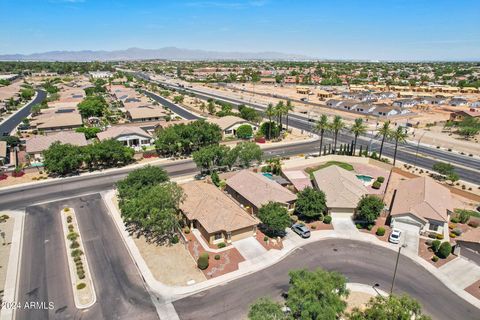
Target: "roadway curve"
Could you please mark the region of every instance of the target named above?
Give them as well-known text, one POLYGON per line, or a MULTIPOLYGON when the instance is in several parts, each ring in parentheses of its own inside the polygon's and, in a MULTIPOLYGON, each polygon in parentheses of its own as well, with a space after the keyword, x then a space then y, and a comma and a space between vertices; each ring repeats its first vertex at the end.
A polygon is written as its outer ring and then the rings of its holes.
MULTIPOLYGON (((297 250, 275 265, 250 275, 182 299, 174 302, 174 306, 181 319, 209 320, 220 319, 241 319, 245 318, 249 305, 257 299, 263 296, 279 298, 281 293, 288 290, 288 270, 306 268, 312 269, 320 267, 325 269, 339 272, 345 275, 349 282, 361 283, 369 285, 379 283, 382 290, 389 292, 396 256, 395 252, 385 248, 357 241, 334 239, 330 239, 308 244, 297 250)), ((458 296, 425 269, 408 258, 402 255, 399 264, 394 293, 407 293, 422 304, 424 312, 439 320, 462 319, 462 320, 479 319, 479 310, 458 296)))

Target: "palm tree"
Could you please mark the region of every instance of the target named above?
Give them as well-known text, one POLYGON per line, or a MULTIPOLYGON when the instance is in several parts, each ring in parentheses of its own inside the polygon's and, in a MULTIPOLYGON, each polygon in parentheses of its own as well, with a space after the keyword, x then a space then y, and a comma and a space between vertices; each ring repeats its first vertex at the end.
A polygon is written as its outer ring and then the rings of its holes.
POLYGON ((284 110, 286 114, 286 118, 287 132, 289 128, 289 112, 294 110, 294 106, 292 104, 290 100, 287 100, 287 102, 284 108, 284 110))
POLYGON ((388 135, 390 139, 394 140, 395 142, 394 157, 393 162, 393 166, 395 166, 396 158, 397 153, 398 143, 402 143, 405 142, 408 137, 409 134, 408 134, 407 130, 400 126, 398 126, 397 130, 391 130, 388 135))
POLYGON ((363 119, 361 118, 357 118, 354 123, 350 129, 350 130, 354 135, 354 141, 352 155, 355 155, 356 149, 357 139, 359 135, 364 134, 365 134, 367 130, 367 126, 363 123, 363 119))
POLYGON ((272 121, 272 117, 276 115, 276 112, 275 108, 272 103, 269 103, 266 109, 265 113, 267 116, 269 120, 269 128, 268 126, 269 131, 268 135, 268 139, 271 139, 271 133, 272 121))
POLYGON ((380 149, 379 154, 379 159, 381 159, 382 155, 384 142, 386 138, 390 132, 389 125, 390 127, 390 121, 386 121, 383 125, 378 131, 376 135, 376 137, 382 137, 380 149))
POLYGON ((314 130, 319 133, 320 137, 319 154, 320 157, 321 155, 323 143, 323 138, 325 130, 327 130, 329 125, 327 116, 323 114, 320 118, 315 124, 314 130))
POLYGON ((282 117, 285 111, 285 106, 283 101, 279 101, 275 107, 277 118, 278 123, 280 128, 280 131, 282 131, 282 117))
POLYGON ((340 131, 345 128, 345 124, 340 116, 335 116, 331 124, 329 125, 330 129, 334 134, 334 148, 333 152, 335 155, 336 151, 337 141, 339 131, 340 131))

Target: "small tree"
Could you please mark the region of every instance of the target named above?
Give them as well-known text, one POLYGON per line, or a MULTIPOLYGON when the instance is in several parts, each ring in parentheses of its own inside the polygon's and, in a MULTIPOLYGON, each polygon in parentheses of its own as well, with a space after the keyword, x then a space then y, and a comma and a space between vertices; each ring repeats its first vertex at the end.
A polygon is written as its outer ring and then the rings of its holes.
POLYGON ((48 149, 43 152, 44 159, 43 163, 48 172, 59 175, 65 175, 71 173, 77 172, 80 168, 82 164, 82 155, 79 147, 68 144, 62 144, 58 142, 54 142, 48 149))
POLYGON ((197 265, 199 269, 204 270, 208 268, 209 264, 209 257, 208 253, 205 252, 201 254, 200 255, 197 261, 197 265))
POLYGON ((286 228, 291 225, 291 220, 287 210, 285 207, 278 203, 273 202, 269 202, 269 203, 261 207, 258 213, 258 218, 262 221, 265 232, 269 235, 274 236, 283 236, 286 228))
POLYGON ((253 130, 251 126, 252 125, 244 124, 246 125, 241 125, 236 131, 236 136, 241 139, 248 139, 252 137, 253 135, 253 130))
POLYGON ((307 187, 301 191, 297 194, 296 211, 302 215, 312 219, 317 218, 322 216, 326 209, 326 200, 325 195, 323 192, 310 187, 307 187))
POLYGON ((238 152, 238 159, 242 166, 247 167, 249 167, 253 161, 255 161, 260 162, 262 158, 263 153, 260 147, 254 142, 242 142, 237 145, 234 149, 238 152))
POLYGON ((441 241, 439 240, 434 240, 432 243, 431 247, 434 253, 437 253, 440 247, 441 243, 441 241))
POLYGON ((442 243, 439 248, 437 254, 440 258, 447 258, 450 254, 452 250, 452 248, 451 244, 447 241, 446 241, 442 243))
POLYGON ((377 296, 373 298, 368 302, 367 307, 363 310, 356 308, 348 315, 348 320, 367 320, 390 319, 402 319, 429 320, 430 318, 422 313, 421 306, 417 301, 407 296, 398 296, 392 295, 387 298, 381 296, 377 296))
POLYGON ((279 320, 286 319, 280 304, 268 298, 259 298, 255 303, 251 305, 249 310, 248 317, 249 320, 279 320))
POLYGON ((379 216, 384 207, 383 201, 378 197, 374 195, 368 195, 362 197, 357 206, 356 219, 362 220, 369 224, 373 223, 379 216))
POLYGON ((451 164, 449 163, 437 162, 433 165, 432 169, 437 172, 443 175, 449 175, 453 173, 454 173, 454 166, 451 164))

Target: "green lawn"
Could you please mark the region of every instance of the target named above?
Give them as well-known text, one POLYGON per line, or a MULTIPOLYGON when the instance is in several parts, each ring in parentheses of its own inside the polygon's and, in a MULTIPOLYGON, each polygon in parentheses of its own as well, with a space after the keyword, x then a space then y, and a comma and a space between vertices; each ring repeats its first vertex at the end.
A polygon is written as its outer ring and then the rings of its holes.
POLYGON ((352 165, 348 163, 336 161, 329 161, 325 163, 314 167, 309 167, 305 169, 305 173, 306 171, 310 176, 311 179, 313 179, 313 173, 318 170, 325 168, 329 166, 334 165, 338 166, 348 171, 353 171, 354 169, 352 165))

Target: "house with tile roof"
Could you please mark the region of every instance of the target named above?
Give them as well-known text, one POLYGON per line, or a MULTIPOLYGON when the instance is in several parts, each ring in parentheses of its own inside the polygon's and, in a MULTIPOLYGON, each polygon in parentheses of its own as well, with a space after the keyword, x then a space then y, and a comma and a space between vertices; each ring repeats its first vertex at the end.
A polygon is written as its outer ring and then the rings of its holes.
POLYGON ((44 161, 43 160, 42 152, 46 150, 55 142, 59 142, 62 144, 70 144, 76 146, 86 146, 88 143, 83 133, 71 132, 60 132, 55 134, 47 135, 43 136, 39 135, 26 140, 26 152, 30 159, 31 163, 44 161))
POLYGON ((137 126, 113 126, 104 131, 97 134, 98 139, 101 141, 110 139, 114 139, 120 141, 125 145, 130 147, 135 148, 147 147, 151 145, 153 141, 151 135, 139 127, 137 126))
POLYGON ((240 126, 245 125, 250 125, 254 133, 259 129, 257 125, 242 118, 235 116, 229 115, 224 117, 216 118, 211 118, 207 119, 207 122, 218 125, 222 131, 222 135, 225 137, 232 136, 236 136, 236 131, 240 126))
POLYGON ((184 216, 186 224, 193 228, 199 230, 205 240, 211 244, 217 244, 221 242, 229 243, 233 241, 239 240, 256 235, 257 226, 260 222, 259 220, 240 207, 234 200, 215 186, 204 181, 195 181, 187 183, 181 185, 186 197, 184 201, 180 204, 180 209, 184 216))

